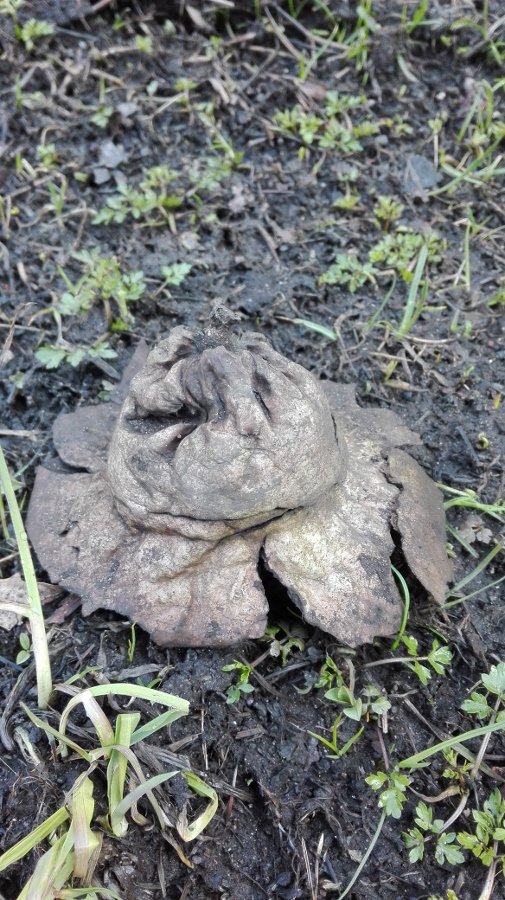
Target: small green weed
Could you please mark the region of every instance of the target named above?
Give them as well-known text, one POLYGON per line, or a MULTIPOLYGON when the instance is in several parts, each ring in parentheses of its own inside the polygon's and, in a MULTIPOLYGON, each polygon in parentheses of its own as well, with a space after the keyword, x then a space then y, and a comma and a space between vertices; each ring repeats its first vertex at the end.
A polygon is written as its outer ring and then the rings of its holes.
POLYGON ((172 286, 179 286, 184 281, 186 277, 192 269, 192 265, 188 263, 176 263, 162 267, 161 272, 164 279, 163 287, 172 286))
POLYGON ((62 363, 66 363, 74 367, 78 367, 85 359, 102 359, 107 360, 117 357, 117 353, 107 342, 99 340, 95 344, 90 346, 78 345, 70 345, 62 346, 46 344, 42 344, 35 352, 36 359, 47 369, 57 369, 62 363))
POLYGON ((59 158, 57 149, 55 145, 51 143, 49 144, 45 144, 39 145, 36 149, 37 157, 40 162, 41 168, 48 170, 52 169, 58 164, 59 158))
POLYGON ((434 818, 433 808, 422 802, 416 806, 414 821, 417 827, 411 829, 403 834, 405 846, 409 851, 409 862, 414 863, 424 859, 426 843, 431 839, 435 838, 435 847, 434 852, 435 858, 439 865, 449 864, 456 865, 463 863, 465 858, 458 846, 456 832, 444 832, 444 820, 434 818))
POLYGON ((439 641, 435 638, 433 642, 429 653, 425 656, 419 655, 417 639, 412 636, 403 635, 402 642, 406 648, 409 656, 415 658, 412 663, 407 657, 403 660, 406 666, 416 674, 420 682, 424 685, 428 683, 432 676, 432 672, 444 676, 446 675, 446 668, 451 664, 452 658, 452 653, 447 645, 441 645, 439 641), (428 666, 422 664, 428 662, 428 666))
POLYGON ((11 17, 15 21, 17 21, 17 15, 25 0, 0 0, 0 14, 11 17))
POLYGON ((342 706, 342 714, 354 721, 359 721, 364 717, 367 721, 372 715, 379 716, 384 716, 392 706, 380 690, 373 685, 370 685, 363 689, 360 696, 355 696, 354 692, 346 685, 342 683, 338 686, 332 688, 325 692, 324 696, 325 698, 342 706))
POLYGON ((428 900, 459 900, 457 895, 452 889, 448 889, 444 897, 440 895, 430 895, 428 900))
POLYGON ((447 246, 446 242, 437 235, 433 233, 426 235, 415 233, 412 229, 405 227, 399 227, 395 233, 386 235, 369 251, 369 261, 375 266, 379 265, 387 269, 396 271, 405 281, 410 282, 413 276, 412 271, 412 266, 423 246, 427 246, 427 261, 432 264, 439 263, 447 246))
POLYGON ((29 51, 33 50, 35 43, 45 37, 52 35, 54 32, 54 25, 47 21, 30 18, 21 25, 17 24, 15 30, 16 38, 24 45, 25 49, 29 51))
POLYGON ((390 196, 385 195, 381 195, 377 197, 377 202, 373 210, 377 224, 386 231, 401 217, 404 209, 404 205, 390 196))
POLYGON ((102 129, 106 129, 114 112, 114 110, 112 106, 105 104, 100 104, 90 118, 90 121, 98 127, 102 129))
POLYGON ((492 666, 489 673, 483 673, 480 679, 481 687, 486 692, 482 693, 478 690, 472 691, 469 698, 465 700, 461 706, 461 709, 471 715, 475 715, 480 720, 489 720, 494 719, 497 710, 500 706, 504 708, 501 717, 505 721, 505 663, 500 663, 492 666), (493 700, 493 706, 488 702, 491 697, 493 700))
POLYGON ((183 193, 176 193, 168 191, 168 186, 178 178, 178 173, 173 171, 167 166, 157 166, 148 170, 145 177, 136 189, 126 184, 119 186, 118 193, 109 197, 105 204, 93 218, 92 223, 96 225, 106 224, 122 224, 130 217, 136 221, 142 220, 151 226, 168 224, 174 231, 173 211, 182 205, 184 197, 183 193))
POLYGON ((342 673, 341 671, 333 659, 328 655, 326 655, 324 663, 321 667, 318 679, 314 684, 314 689, 323 688, 329 690, 335 687, 336 684, 342 683, 343 679, 342 673))
POLYGON ((237 681, 229 686, 226 692, 226 703, 231 704, 235 703, 240 699, 243 694, 250 694, 255 690, 253 685, 248 682, 253 670, 252 666, 250 666, 235 659, 233 662, 222 667, 222 671, 227 672, 236 672, 238 677, 237 681))
POLYGON ((305 643, 302 637, 293 633, 290 625, 280 623, 279 625, 270 626, 266 629, 265 634, 262 640, 270 642, 269 654, 273 657, 280 658, 282 666, 286 665, 293 650, 296 649, 303 651, 305 647, 305 643))
POLYGON ((368 109, 368 101, 364 95, 343 95, 331 90, 326 96, 325 105, 320 115, 305 111, 298 106, 276 113, 272 120, 281 133, 289 134, 298 139, 303 145, 299 156, 304 157, 304 147, 316 146, 323 150, 335 151, 344 155, 358 153, 363 150, 361 139, 379 133, 379 124, 366 116, 368 109), (359 112, 360 121, 353 125, 350 118, 351 112, 359 112))
POLYGON ((148 55, 152 55, 153 51, 153 43, 151 35, 137 34, 135 37, 135 47, 139 52, 144 53, 148 55))
POLYGON ((50 200, 49 205, 57 217, 61 217, 64 209, 68 186, 65 178, 61 178, 59 185, 48 181, 47 188, 50 200))
POLYGON ((33 649, 30 637, 27 632, 20 632, 19 639, 20 649, 17 654, 15 660, 18 665, 21 665, 25 663, 31 658, 33 649))
POLYGON ((337 704, 341 707, 341 712, 335 717, 332 727, 330 740, 319 733, 311 731, 307 732, 331 751, 330 759, 340 759, 359 740, 365 728, 366 723, 370 721, 382 720, 391 708, 391 704, 381 691, 373 684, 369 684, 357 695, 354 688, 354 669, 348 660, 348 664, 351 673, 349 686, 345 682, 343 674, 335 662, 330 656, 326 656, 317 680, 313 686, 299 690, 299 693, 306 693, 313 688, 326 688, 324 695, 325 699, 337 704), (344 721, 344 717, 348 720, 363 724, 343 743, 341 743, 339 731, 344 721))
POLYGON ((97 248, 74 254, 74 258, 82 264, 83 275, 74 284, 63 270, 58 270, 66 285, 66 290, 61 296, 55 308, 62 316, 70 316, 89 311, 97 302, 103 304, 108 324, 114 327, 126 327, 134 320, 129 308, 129 304, 141 298, 145 290, 144 276, 142 270, 126 274, 121 271, 117 257, 102 257, 97 248), (112 301, 118 306, 120 321, 114 324, 110 305, 112 301))
POLYGON ((397 819, 401 817, 404 805, 407 799, 406 792, 410 782, 409 776, 402 774, 394 769, 388 773, 378 771, 366 777, 365 781, 373 791, 379 792, 379 807, 383 809, 387 816, 397 819))
POLYGON ((499 286, 498 288, 487 301, 487 306, 491 308, 505 304, 505 278, 501 278, 499 282, 499 286))
POLYGON ((338 254, 331 266, 319 279, 319 285, 339 285, 348 289, 352 293, 368 281, 377 284, 377 277, 381 277, 390 280, 395 273, 400 275, 405 282, 410 283, 414 280, 413 267, 421 251, 426 247, 426 264, 439 264, 447 243, 434 233, 427 235, 416 233, 410 228, 401 226, 393 233, 387 234, 370 249, 366 263, 352 254, 338 254))
POLYGON ((324 736, 316 732, 308 731, 309 735, 321 743, 327 750, 331 751, 327 758, 336 760, 343 757, 360 738, 364 730, 364 726, 360 726, 354 734, 342 743, 340 741, 339 730, 343 720, 342 714, 338 714, 335 718, 332 726, 330 739, 325 738, 324 736))
POLYGON ((472 810, 472 817, 475 824, 474 832, 464 831, 458 833, 457 839, 461 847, 471 852, 484 866, 488 867, 497 862, 505 876, 505 799, 501 796, 499 788, 495 788, 484 802, 482 810, 472 810))
POLYGON ((448 646, 440 643, 437 638, 433 639, 430 652, 422 656, 419 652, 419 641, 411 635, 402 634, 400 642, 407 649, 408 657, 389 657, 365 664, 364 668, 371 668, 391 664, 402 664, 415 673, 421 683, 426 686, 434 673, 445 677, 447 668, 452 662, 452 652, 448 646))
POLYGON ((375 270, 370 262, 362 262, 355 256, 348 254, 338 254, 328 270, 319 277, 318 281, 319 285, 338 285, 347 288, 351 293, 355 293, 358 289, 368 282, 375 284, 375 270))
POLYGON ((427 760, 439 753, 443 753, 449 763, 442 776, 457 780, 454 788, 444 791, 441 797, 461 793, 461 799, 456 810, 446 822, 435 818, 432 810, 424 802, 417 804, 414 821, 415 826, 404 833, 404 841, 409 853, 410 863, 423 860, 427 843, 433 842, 435 859, 440 864, 460 865, 465 861, 464 850, 470 851, 489 869, 481 898, 490 899, 498 868, 505 874, 505 801, 498 789, 494 790, 484 802, 482 810, 471 810, 476 830, 448 831, 449 827, 461 816, 470 794, 467 782, 474 783, 480 769, 485 767, 484 758, 492 732, 505 730, 505 663, 500 662, 481 675, 480 684, 461 705, 461 709, 469 715, 475 716, 486 724, 446 739, 399 762, 388 772, 376 772, 366 778, 366 783, 379 794, 379 805, 385 814, 400 819, 407 798, 406 793, 410 783, 410 776, 403 774, 404 770, 411 772, 426 765, 427 760), (483 737, 479 751, 475 756, 465 749, 465 742, 478 737, 483 737), (470 760, 470 765, 458 766, 456 751, 470 760))
POLYGON ((224 156, 209 156, 201 161, 196 161, 189 171, 188 175, 192 185, 190 195, 197 203, 202 204, 202 195, 207 195, 216 192, 224 182, 230 178, 234 170, 234 166, 232 161, 224 156))

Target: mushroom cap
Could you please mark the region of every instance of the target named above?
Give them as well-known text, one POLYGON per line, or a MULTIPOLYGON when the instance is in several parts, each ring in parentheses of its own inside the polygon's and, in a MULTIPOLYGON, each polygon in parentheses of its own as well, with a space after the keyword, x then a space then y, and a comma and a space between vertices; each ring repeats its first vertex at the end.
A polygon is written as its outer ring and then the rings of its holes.
POLYGON ((217 327, 200 334, 179 326, 149 354, 146 365, 133 380, 114 431, 108 455, 108 479, 119 510, 132 523, 157 530, 174 527, 173 518, 232 523, 259 524, 290 510, 313 504, 318 497, 345 478, 346 450, 336 438, 336 427, 322 387, 307 370, 279 355, 261 335, 251 333, 239 338, 217 327))

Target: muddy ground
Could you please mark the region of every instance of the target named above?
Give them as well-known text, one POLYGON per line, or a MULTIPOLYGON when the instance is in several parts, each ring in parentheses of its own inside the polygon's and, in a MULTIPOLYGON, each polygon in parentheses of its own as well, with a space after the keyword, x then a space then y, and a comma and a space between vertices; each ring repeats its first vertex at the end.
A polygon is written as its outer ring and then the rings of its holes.
MULTIPOLYGON (((361 13, 353 3, 101 3, 73 3, 0 3, 0 177, 2 238, 0 245, 0 437, 25 506, 37 465, 52 454, 51 426, 56 416, 84 404, 105 402, 140 337, 153 343, 177 324, 204 322, 215 298, 240 314, 243 327, 266 333, 275 347, 319 376, 356 384, 360 404, 393 409, 423 436, 418 458, 435 480, 458 491, 474 490, 485 504, 503 499, 504 406, 505 194, 502 163, 504 27, 498 3, 429 3, 423 16, 417 3, 376 3, 361 13), (364 263, 371 248, 399 229, 410 235, 436 234, 440 241, 424 272, 428 294, 411 320, 404 317, 417 254, 400 265, 391 257, 353 284, 319 282, 338 254, 355 255, 364 263), (83 299, 74 285, 99 269, 79 255, 95 248, 101 258, 117 259, 115 278, 142 271, 140 296, 121 308, 103 286, 83 299), (52 34, 34 34, 29 19, 48 22, 52 34)), ((414 584, 408 631, 426 655, 435 636, 454 654, 448 671, 423 685, 406 665, 365 665, 405 654, 384 640, 350 653, 324 634, 305 627, 302 649, 294 647, 283 667, 260 640, 226 650, 160 650, 140 631, 131 662, 128 658, 129 623, 108 613, 85 618, 60 595, 47 606, 56 683, 91 666, 108 680, 161 679, 161 688, 190 700, 191 714, 151 742, 216 786, 220 807, 207 829, 178 856, 144 807, 148 826, 132 824, 125 839, 105 838, 93 881, 129 898, 261 900, 341 896, 370 843, 380 816, 376 796, 363 779, 441 738, 466 731, 479 723, 458 708, 482 673, 505 658, 503 583, 446 609, 436 608, 414 584), (390 700, 387 720, 368 714, 360 740, 337 760, 308 731, 329 737, 337 709, 316 686, 326 656, 331 656, 357 694, 371 683, 390 700), (250 693, 228 705, 225 694, 234 677, 222 667, 236 658, 252 663, 259 658, 250 693)), ((0 631, 0 693, 3 713, 0 770, 0 853, 60 806, 83 766, 58 759, 46 736, 26 719, 18 700, 36 709, 33 664, 17 662, 20 628, 0 631)), ((372 856, 348 895, 351 899, 445 897, 450 888, 460 900, 479 898, 489 870, 467 852, 464 863, 437 862, 428 844, 424 861, 410 862, 401 833, 412 826, 418 794, 435 798, 447 789, 442 755, 414 775, 402 819, 387 818, 372 856)), ((480 511, 451 509, 448 520, 466 537, 466 547, 450 533, 457 582, 472 572, 499 539, 502 523, 480 511)), ((452 830, 472 829, 472 816, 496 785, 502 790, 505 746, 500 733, 492 737, 466 806, 452 830)), ((16 898, 41 852, 39 848, 0 875, 0 895, 16 898)), ((504 573, 500 552, 455 598, 499 580, 504 573)), ((0 542, 2 578, 20 570, 13 534, 4 534, 0 542)), ((163 790, 163 801, 174 816, 189 797, 181 779, 163 790)), ((444 795, 434 806, 436 817, 448 820, 461 797, 444 795)), ((286 617, 273 590, 271 624, 286 617)), ((343 719, 341 741, 357 731, 355 721, 343 719)), ((504 879, 498 873, 492 897, 505 897, 504 879)), ((149 773, 156 771, 147 750, 141 760, 149 773)), ((95 772, 97 806, 104 780, 95 772)), ((467 745, 478 754, 481 739, 467 745)))

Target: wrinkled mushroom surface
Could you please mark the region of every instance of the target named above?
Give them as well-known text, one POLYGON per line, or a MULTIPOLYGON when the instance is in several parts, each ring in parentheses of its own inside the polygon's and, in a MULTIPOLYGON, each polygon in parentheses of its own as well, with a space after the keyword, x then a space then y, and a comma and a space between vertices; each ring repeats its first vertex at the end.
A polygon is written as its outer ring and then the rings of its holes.
POLYGON ((99 608, 113 609, 143 626, 160 645, 225 645, 264 634, 269 606, 259 571, 260 562, 283 584, 306 620, 353 646, 396 631, 401 617, 401 599, 391 574, 392 529, 400 534, 403 553, 413 574, 438 603, 443 601, 452 569, 445 552, 445 521, 441 494, 419 465, 400 448, 420 441, 392 412, 358 407, 352 387, 317 381, 308 371, 278 354, 260 333, 236 336, 217 324, 201 333, 179 326, 149 354, 139 347, 110 403, 59 416, 54 427, 54 443, 60 459, 39 468, 28 514, 28 530, 40 561, 53 581, 81 596, 85 615, 99 608))

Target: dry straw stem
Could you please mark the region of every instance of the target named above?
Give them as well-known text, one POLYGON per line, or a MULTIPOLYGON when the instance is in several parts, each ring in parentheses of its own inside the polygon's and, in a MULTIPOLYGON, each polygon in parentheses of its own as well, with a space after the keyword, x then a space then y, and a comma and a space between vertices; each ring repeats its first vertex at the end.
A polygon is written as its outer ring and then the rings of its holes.
POLYGON ((3 450, 0 445, 0 485, 6 498, 18 548, 27 592, 28 605, 14 604, 3 604, 3 607, 28 617, 31 627, 33 651, 35 660, 38 698, 38 707, 46 710, 53 688, 50 661, 43 613, 34 569, 29 547, 28 540, 3 450))

